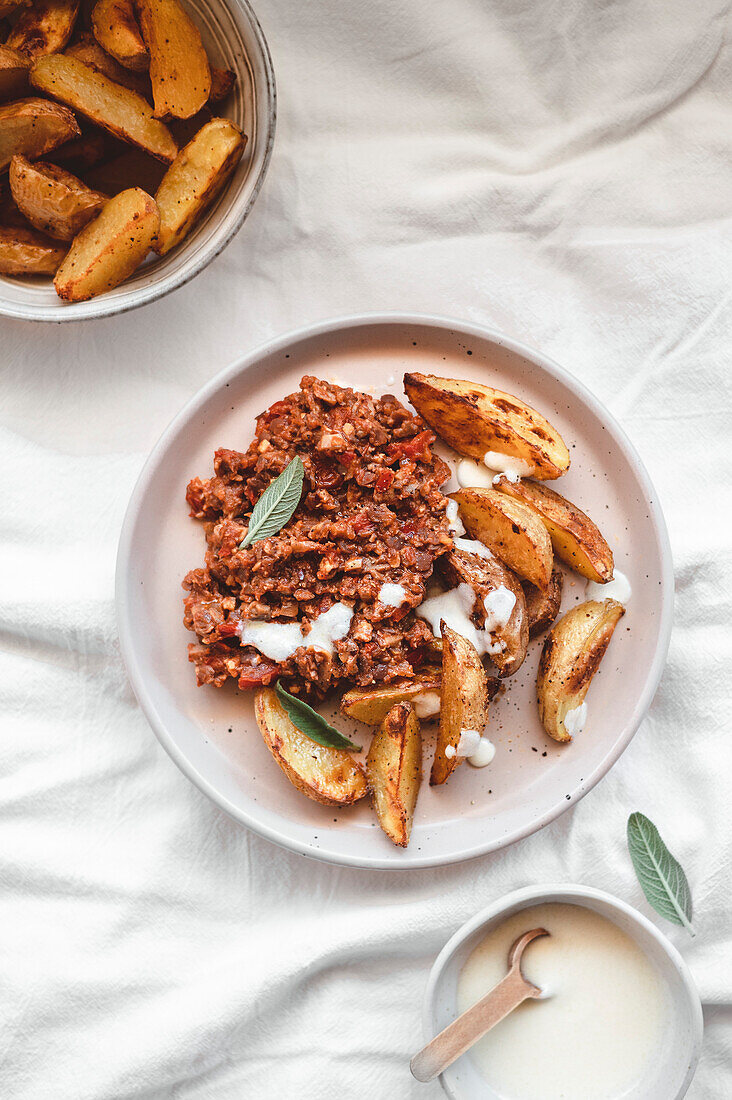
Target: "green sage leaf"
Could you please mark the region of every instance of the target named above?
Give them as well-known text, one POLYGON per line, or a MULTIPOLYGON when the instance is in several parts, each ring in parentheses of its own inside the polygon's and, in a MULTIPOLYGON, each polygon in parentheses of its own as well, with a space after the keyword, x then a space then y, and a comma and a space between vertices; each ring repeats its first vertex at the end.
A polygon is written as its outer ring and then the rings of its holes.
POLYGON ((669 851, 662 839, 656 826, 641 813, 635 812, 628 818, 627 831, 628 847, 635 871, 647 901, 658 913, 670 922, 683 926, 694 936, 691 924, 692 914, 692 900, 688 881, 682 867, 669 851))
POLYGON ((303 733, 313 741, 325 747, 355 751, 360 751, 360 746, 357 746, 332 726, 316 711, 302 700, 289 693, 278 680, 275 686, 276 693, 283 707, 294 725, 303 733))
POLYGON ((296 455, 281 474, 273 480, 257 501, 254 507, 246 535, 240 544, 241 550, 256 542, 278 533, 293 515, 300 501, 303 486, 304 468, 301 458, 296 455))

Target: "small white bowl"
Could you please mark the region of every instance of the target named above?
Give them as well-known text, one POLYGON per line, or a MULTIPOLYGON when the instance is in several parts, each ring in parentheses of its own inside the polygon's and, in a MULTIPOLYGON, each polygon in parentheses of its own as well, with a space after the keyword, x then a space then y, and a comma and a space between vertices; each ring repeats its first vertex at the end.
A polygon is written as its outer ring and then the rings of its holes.
MULTIPOLYGON (((213 111, 231 119, 248 138, 243 158, 221 195, 181 245, 160 260, 151 255, 131 277, 115 289, 83 303, 64 303, 56 295, 51 278, 18 278, 0 275, 0 314, 19 319, 60 322, 104 317, 129 310, 153 301, 188 282, 221 252, 244 222, 260 190, 272 152, 276 118, 276 97, 274 71, 268 47, 258 20, 246 0, 182 0, 202 33, 203 42, 214 65, 235 71, 237 79, 232 95, 213 111)), ((44 159, 53 162, 52 151, 44 159)))
MULTIPOLYGON (((622 1100, 680 1100, 686 1094, 696 1070, 702 1043, 703 1019, 700 999, 688 967, 677 950, 646 917, 622 901, 602 891, 578 885, 545 885, 528 887, 511 893, 480 912, 457 931, 443 948, 432 967, 425 994, 423 1016, 425 1042, 430 1040, 457 1017, 457 989, 459 975, 468 958, 490 929, 521 910, 538 904, 563 903, 585 907, 609 919, 631 937, 658 968, 669 987, 672 1019, 665 1036, 664 1057, 658 1059, 654 1067, 652 1080, 643 1082, 642 1090, 624 1094, 622 1100)), ((468 1051, 441 1075, 440 1081, 450 1100, 503 1100, 477 1069, 468 1051)))

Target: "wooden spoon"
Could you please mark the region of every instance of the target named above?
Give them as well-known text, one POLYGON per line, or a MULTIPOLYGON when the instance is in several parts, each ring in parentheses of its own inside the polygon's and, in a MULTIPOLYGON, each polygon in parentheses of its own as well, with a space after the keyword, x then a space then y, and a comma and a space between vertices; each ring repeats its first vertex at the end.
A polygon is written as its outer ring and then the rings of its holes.
POLYGON ((542 928, 537 928, 525 933, 514 942, 508 954, 508 973, 490 992, 450 1024, 413 1057, 410 1063, 411 1074, 420 1082, 429 1082, 440 1074, 493 1027, 527 999, 540 997, 543 991, 526 980, 520 969, 523 952, 529 943, 536 938, 551 934, 542 928))

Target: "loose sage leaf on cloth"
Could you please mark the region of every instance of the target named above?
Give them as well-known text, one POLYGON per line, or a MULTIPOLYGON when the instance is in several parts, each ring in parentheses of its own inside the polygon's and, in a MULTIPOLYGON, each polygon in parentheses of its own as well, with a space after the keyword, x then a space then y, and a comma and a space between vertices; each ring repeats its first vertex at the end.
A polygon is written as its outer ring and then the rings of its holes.
POLYGON ((628 847, 636 874, 648 902, 661 916, 673 923, 684 926, 691 935, 695 934, 691 926, 692 912, 692 900, 688 881, 682 867, 669 851, 654 824, 643 814, 635 812, 628 818, 627 833, 628 847))
POLYGON ((284 709, 295 726, 310 739, 326 747, 356 751, 360 751, 360 746, 356 745, 334 728, 316 711, 305 702, 289 693, 278 680, 275 686, 276 693, 284 709))
POLYGON ((255 504, 249 524, 247 533, 240 544, 240 549, 244 549, 255 542, 269 537, 279 532, 293 515, 300 501, 302 493, 304 474, 304 466, 300 457, 296 455, 278 477, 273 480, 255 504))

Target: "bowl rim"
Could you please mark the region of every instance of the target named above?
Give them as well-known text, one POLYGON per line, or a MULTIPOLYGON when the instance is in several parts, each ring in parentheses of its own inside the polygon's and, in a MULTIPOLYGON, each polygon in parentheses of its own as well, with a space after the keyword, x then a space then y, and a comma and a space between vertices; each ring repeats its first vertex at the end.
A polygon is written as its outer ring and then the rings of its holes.
MULTIPOLYGON (((565 904, 572 904, 572 900, 590 899, 603 903, 616 912, 621 913, 656 942, 681 980, 692 1020, 692 1028, 690 1034, 687 1072, 678 1092, 667 1100, 681 1100, 685 1095, 696 1072, 703 1040, 703 1013, 700 995, 688 965, 678 949, 650 919, 625 901, 603 890, 579 884, 565 883, 550 883, 521 888, 502 896, 481 910, 457 929, 442 948, 432 965, 423 997, 422 1023, 424 1040, 428 1042, 434 1037, 433 1014, 437 985, 444 971, 460 946, 478 930, 517 905, 524 908, 531 904, 553 903, 558 897, 565 904)), ((466 1100, 441 1074, 439 1081, 450 1100, 466 1100)))
POLYGON ((188 779, 230 816, 266 839, 299 854, 330 863, 369 870, 404 871, 459 863, 502 849, 542 829, 585 796, 609 772, 632 740, 654 697, 664 669, 671 636, 674 600, 674 571, 668 533, 658 497, 640 456, 616 419, 580 381, 554 361, 528 345, 487 326, 429 313, 389 311, 352 314, 311 323, 261 343, 211 378, 183 406, 156 441, 137 479, 123 520, 118 547, 115 578, 115 603, 121 652, 134 693, 159 742, 188 779), (132 640, 133 628, 129 614, 128 581, 134 532, 141 504, 171 441, 181 427, 229 381, 248 370, 262 358, 281 353, 291 346, 341 330, 378 326, 420 325, 434 327, 492 342, 526 358, 566 386, 605 423, 611 426, 641 485, 648 504, 649 516, 660 547, 662 592, 658 640, 645 685, 621 737, 588 777, 570 791, 570 797, 510 833, 449 857, 423 855, 403 864, 379 855, 362 856, 314 848, 251 816, 220 793, 184 754, 159 716, 147 690, 132 640))
POLYGON ((134 292, 134 300, 117 299, 114 303, 103 294, 84 302, 65 305, 60 301, 52 306, 42 307, 46 311, 40 314, 38 306, 7 304, 0 294, 0 315, 20 321, 61 323, 96 320, 132 311, 155 301, 184 286, 220 255, 240 229, 251 211, 263 185, 269 166, 273 150, 277 120, 277 92, 274 68, 269 46, 258 18, 248 0, 222 0, 225 5, 231 4, 242 9, 249 21, 260 51, 266 79, 265 84, 268 100, 266 137, 261 165, 248 199, 234 215, 224 234, 208 248, 201 249, 197 258, 181 272, 174 272, 134 292))

